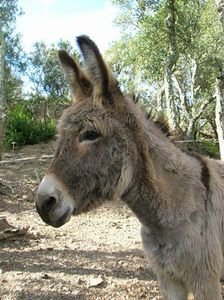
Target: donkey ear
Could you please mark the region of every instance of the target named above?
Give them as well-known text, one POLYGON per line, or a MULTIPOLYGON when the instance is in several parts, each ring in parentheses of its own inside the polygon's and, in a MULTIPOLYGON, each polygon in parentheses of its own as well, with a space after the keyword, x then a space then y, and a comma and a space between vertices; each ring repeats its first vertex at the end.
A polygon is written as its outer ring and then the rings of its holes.
POLYGON ((59 62, 65 75, 66 79, 70 86, 71 90, 73 96, 75 101, 79 101, 91 95, 93 90, 91 82, 88 80, 86 76, 81 69, 76 63, 70 55, 64 50, 60 50, 58 53, 59 62))
POLYGON ((77 42, 83 56, 85 65, 87 69, 89 75, 94 87, 94 94, 102 96, 112 104, 114 97, 114 93, 119 91, 118 83, 111 71, 107 66, 103 59, 97 46, 89 37, 83 35, 78 37, 77 38, 77 42))

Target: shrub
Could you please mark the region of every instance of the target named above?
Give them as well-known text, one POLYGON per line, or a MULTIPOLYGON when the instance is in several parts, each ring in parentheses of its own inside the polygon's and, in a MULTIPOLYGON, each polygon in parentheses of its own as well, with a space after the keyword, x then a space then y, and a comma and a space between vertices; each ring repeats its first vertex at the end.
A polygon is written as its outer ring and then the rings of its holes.
POLYGON ((219 146, 218 144, 211 140, 197 140, 199 141, 185 143, 188 150, 193 151, 200 154, 211 157, 211 158, 220 159, 219 146))
POLYGON ((35 120, 33 115, 25 104, 17 104, 10 110, 7 116, 6 127, 5 141, 5 145, 7 148, 11 148, 11 143, 15 141, 17 145, 34 144, 47 140, 51 139, 55 134, 55 120, 49 119, 45 122, 39 120, 35 120))

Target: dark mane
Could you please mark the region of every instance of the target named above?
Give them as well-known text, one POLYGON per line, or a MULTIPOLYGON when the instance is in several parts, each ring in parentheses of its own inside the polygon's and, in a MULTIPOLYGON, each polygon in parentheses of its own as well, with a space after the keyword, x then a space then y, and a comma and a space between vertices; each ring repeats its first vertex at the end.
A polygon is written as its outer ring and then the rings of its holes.
MULTIPOLYGON (((174 134, 173 134, 168 122, 168 120, 165 114, 163 113, 153 113, 153 112, 152 108, 150 111, 145 114, 147 120, 151 120, 167 137, 169 137, 171 136, 175 138, 174 134)), ((138 94, 136 95, 132 95, 131 98, 134 103, 138 103, 140 99, 140 95, 138 94)))
MULTIPOLYGON (((177 147, 183 152, 199 161, 201 166, 201 180, 205 187, 208 193, 209 191, 209 186, 210 176, 208 168, 205 159, 203 159, 203 156, 196 152, 188 149, 189 148, 183 146, 179 143, 177 143, 178 137, 171 129, 169 125, 168 120, 165 114, 163 113, 158 113, 160 114, 153 113, 152 109, 145 115, 147 120, 151 120, 161 131, 164 135, 170 138, 170 139, 175 145, 177 147)), ((140 95, 132 95, 132 100, 134 103, 138 103, 140 98, 140 95)))

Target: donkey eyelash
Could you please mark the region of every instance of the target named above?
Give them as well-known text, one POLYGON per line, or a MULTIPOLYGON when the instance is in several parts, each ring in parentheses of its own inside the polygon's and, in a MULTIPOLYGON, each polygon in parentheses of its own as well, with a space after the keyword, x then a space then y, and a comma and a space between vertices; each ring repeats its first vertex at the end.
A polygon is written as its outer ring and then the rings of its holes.
POLYGON ((94 130, 88 130, 86 131, 79 136, 79 142, 88 141, 93 141, 99 138, 100 134, 94 130))

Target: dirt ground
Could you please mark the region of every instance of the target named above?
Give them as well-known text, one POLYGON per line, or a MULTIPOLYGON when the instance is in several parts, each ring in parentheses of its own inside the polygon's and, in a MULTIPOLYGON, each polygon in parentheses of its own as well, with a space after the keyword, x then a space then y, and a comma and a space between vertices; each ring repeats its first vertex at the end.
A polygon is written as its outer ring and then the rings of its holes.
MULTIPOLYGON (((18 299, 25 300, 38 299, 42 300, 59 299, 100 299, 104 300, 121 299, 151 299, 158 294, 158 287, 155 277, 148 268, 143 255, 140 237, 140 225, 129 209, 120 203, 107 203, 96 210, 73 218, 70 222, 59 229, 55 229, 44 224, 34 209, 34 199, 37 187, 51 159, 46 159, 42 161, 37 160, 12 164, 0 165, 0 182, 7 184, 10 188, 6 195, 0 195, 0 217, 5 216, 10 224, 20 228, 29 227, 28 233, 24 236, 0 242, 0 300, 18 299)), ((14 158, 20 158, 30 156, 40 156, 44 154, 52 154, 54 142, 21 148, 15 151, 14 158)), ((5 159, 11 159, 11 153, 5 153, 5 159)))

